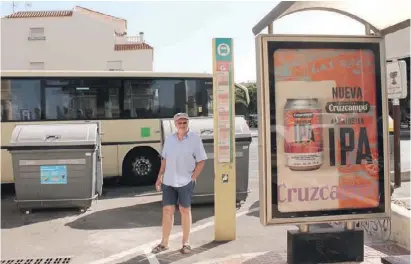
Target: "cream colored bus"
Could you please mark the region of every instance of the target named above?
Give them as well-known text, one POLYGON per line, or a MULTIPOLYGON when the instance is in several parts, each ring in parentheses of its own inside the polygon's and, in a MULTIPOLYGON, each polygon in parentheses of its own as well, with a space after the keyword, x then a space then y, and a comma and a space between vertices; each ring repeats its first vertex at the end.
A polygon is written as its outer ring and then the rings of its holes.
MULTIPOLYGON (((153 184, 158 174, 162 144, 161 119, 170 118, 177 112, 186 112, 193 117, 206 117, 212 115, 212 74, 140 72, 113 71, 2 71, 1 76, 1 183, 14 183, 11 162, 11 156, 6 149, 15 125, 28 122, 47 123, 66 122, 70 120, 101 120, 102 126, 102 133, 103 173, 104 177, 120 176, 121 182, 134 185, 144 185, 153 184)), ((245 97, 239 101, 250 103, 247 88, 237 84, 235 89, 239 89, 245 97)))

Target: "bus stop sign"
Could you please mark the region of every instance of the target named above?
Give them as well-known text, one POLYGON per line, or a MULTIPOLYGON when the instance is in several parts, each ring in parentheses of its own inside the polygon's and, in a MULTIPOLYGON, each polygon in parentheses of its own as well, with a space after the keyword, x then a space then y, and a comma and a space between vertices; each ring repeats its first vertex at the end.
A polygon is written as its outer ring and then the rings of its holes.
POLYGON ((387 91, 389 99, 403 99, 407 97, 407 69, 405 61, 395 61, 387 63, 387 91))

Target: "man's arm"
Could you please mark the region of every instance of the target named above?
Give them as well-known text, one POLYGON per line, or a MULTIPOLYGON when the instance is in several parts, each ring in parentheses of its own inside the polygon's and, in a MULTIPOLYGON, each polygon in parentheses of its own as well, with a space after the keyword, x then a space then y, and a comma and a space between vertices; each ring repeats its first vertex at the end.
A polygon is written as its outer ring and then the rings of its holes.
POLYGON ((162 178, 164 174, 166 166, 166 162, 167 154, 168 150, 167 149, 168 144, 167 143, 167 138, 164 143, 162 152, 161 156, 162 160, 161 161, 161 166, 158 175, 157 182, 162 182, 162 178))
POLYGON ((166 159, 164 158, 162 158, 161 162, 161 166, 159 172, 157 180, 163 181, 162 180, 162 178, 165 171, 166 163, 166 159))
POLYGON ((192 175, 192 180, 196 180, 200 174, 204 167, 205 161, 203 160, 198 162, 197 161, 196 166, 192 175))
POLYGON ((198 141, 197 146, 196 146, 194 155, 196 160, 196 166, 193 172, 192 176, 192 180, 196 180, 199 176, 204 167, 207 156, 204 148, 203 143, 200 137, 198 137, 198 141))

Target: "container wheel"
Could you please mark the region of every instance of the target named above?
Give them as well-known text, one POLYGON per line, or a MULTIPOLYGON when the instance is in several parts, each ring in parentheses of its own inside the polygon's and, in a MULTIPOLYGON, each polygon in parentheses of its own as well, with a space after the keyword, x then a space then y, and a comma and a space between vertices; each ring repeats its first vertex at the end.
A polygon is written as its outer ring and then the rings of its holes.
POLYGON ((123 167, 122 169, 123 173, 122 178, 122 183, 129 185, 141 186, 154 185, 158 175, 159 170, 161 165, 161 161, 158 153, 154 149, 147 147, 138 147, 130 151, 125 157, 123 161, 123 167))

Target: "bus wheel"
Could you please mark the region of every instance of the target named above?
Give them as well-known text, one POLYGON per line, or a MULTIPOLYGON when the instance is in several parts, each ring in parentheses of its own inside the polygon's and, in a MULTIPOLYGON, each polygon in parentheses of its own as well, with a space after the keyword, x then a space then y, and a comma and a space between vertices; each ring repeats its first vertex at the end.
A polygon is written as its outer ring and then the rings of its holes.
POLYGON ((147 147, 139 147, 130 151, 125 157, 123 161, 122 176, 122 182, 128 185, 140 185, 138 186, 154 185, 157 178, 161 163, 159 155, 154 149, 147 147))

